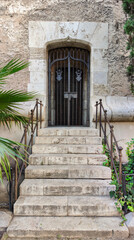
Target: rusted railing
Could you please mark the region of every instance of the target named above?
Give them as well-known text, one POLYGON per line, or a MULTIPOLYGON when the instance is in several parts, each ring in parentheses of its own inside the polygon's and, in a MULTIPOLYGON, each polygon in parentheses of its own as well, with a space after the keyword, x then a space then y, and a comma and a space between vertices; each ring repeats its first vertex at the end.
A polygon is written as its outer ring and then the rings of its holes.
POLYGON ((105 110, 103 105, 102 103, 102 99, 100 99, 99 102, 97 100, 95 107, 96 105, 96 121, 95 119, 96 130, 99 126, 99 133, 100 137, 104 137, 104 143, 107 147, 107 149, 109 153, 111 161, 111 169, 114 169, 118 183, 121 187, 122 181, 122 152, 123 148, 120 146, 119 146, 114 134, 114 126, 110 124, 110 123, 107 117, 107 110, 105 110), (115 152, 116 150, 118 160, 119 162, 119 174, 118 174, 115 162, 114 156, 113 145, 115 148, 115 152), (107 136, 108 130, 109 127, 110 137, 107 136))
MULTIPOLYGON (((17 200, 18 196, 18 192, 19 188, 20 180, 24 171, 28 164, 28 156, 32 151, 32 147, 34 140, 34 135, 38 136, 38 129, 41 128, 42 128, 42 107, 43 105, 41 100, 40 102, 37 98, 36 100, 36 103, 34 107, 31 111, 31 115, 28 122, 24 127, 24 132, 21 139, 20 143, 23 144, 24 144, 24 154, 23 152, 24 157, 19 170, 18 166, 18 162, 19 158, 16 157, 16 160, 14 169, 12 169, 12 180, 10 181, 10 185, 9 190, 10 188, 9 195, 9 201, 10 211, 12 207, 14 202, 17 200)), ((21 151, 20 147, 15 147, 15 148, 18 152, 19 150, 21 151)))

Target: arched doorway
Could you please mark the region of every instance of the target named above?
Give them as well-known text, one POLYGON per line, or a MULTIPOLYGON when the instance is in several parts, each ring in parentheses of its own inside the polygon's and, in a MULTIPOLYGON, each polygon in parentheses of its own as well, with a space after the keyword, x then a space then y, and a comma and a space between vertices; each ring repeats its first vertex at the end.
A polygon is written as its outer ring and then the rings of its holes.
POLYGON ((89 126, 89 122, 90 113, 89 115, 90 87, 90 54, 88 50, 80 48, 70 47, 59 48, 53 49, 49 51, 49 66, 48 70, 49 74, 48 79, 49 77, 49 85, 48 108, 48 126, 89 126))

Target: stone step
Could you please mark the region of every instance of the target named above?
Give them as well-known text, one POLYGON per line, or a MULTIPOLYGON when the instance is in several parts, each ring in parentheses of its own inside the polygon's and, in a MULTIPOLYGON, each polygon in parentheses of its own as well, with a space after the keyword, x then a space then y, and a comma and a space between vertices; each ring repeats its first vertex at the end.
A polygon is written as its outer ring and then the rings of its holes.
POLYGON ((102 165, 106 158, 107 157, 103 154, 61 154, 31 154, 29 158, 29 163, 32 165, 62 165, 62 164, 66 165, 71 164, 69 165, 80 164, 78 165, 83 164, 98 165, 102 165))
POLYGON ((25 173, 25 178, 32 179, 42 179, 46 178, 55 179, 59 178, 60 179, 75 179, 79 178, 85 179, 83 178, 90 179, 111 179, 111 169, 107 167, 101 166, 83 165, 41 165, 33 166, 35 165, 30 165, 26 168, 25 173))
POLYGON ((49 127, 47 128, 39 129, 38 134, 38 136, 58 136, 56 135, 61 136, 99 136, 99 132, 98 129, 91 128, 87 127, 51 127, 49 128, 49 127))
POLYGON ((122 226, 119 226, 121 221, 121 217, 34 217, 36 216, 30 217, 21 217, 15 216, 7 230, 9 238, 19 239, 19 238, 23 239, 27 239, 33 240, 31 239, 53 240, 57 239, 80 240, 88 240, 92 238, 95 240, 100 238, 109 239, 124 239, 128 237, 129 233, 126 225, 122 226))
MULTIPOLYGON (((50 238, 46 237, 41 238, 39 237, 40 238, 37 237, 33 238, 35 237, 31 238, 31 237, 29 238, 25 237, 27 238, 23 237, 23 240, 123 240, 121 239, 119 238, 121 237, 117 238, 113 238, 115 237, 111 238, 112 237, 105 239, 107 238, 103 237, 95 238, 97 237, 93 238, 95 237, 89 238, 91 237, 86 238, 88 237, 84 238, 79 238, 77 237, 72 239, 72 236, 71 238, 67 237, 62 237, 58 235, 58 236, 55 237, 57 238, 53 237, 48 237, 50 238)), ((6 238, 0 240, 22 240, 22 238, 16 237, 18 238, 14 237, 16 238, 9 238, 7 235, 6 233, 6 238)), ((130 235, 129 237, 122 239, 125 240, 132 240, 134 239, 133 235, 130 235)))
POLYGON ((91 196, 24 196, 20 196, 14 206, 14 213, 15 215, 28 216, 97 216, 119 216, 119 214, 116 208, 113 200, 106 196, 102 197, 98 196, 97 197, 91 196))
POLYGON ((20 195, 27 196, 54 196, 78 196, 82 195, 95 196, 109 196, 109 192, 115 190, 115 186, 114 185, 110 185, 111 180, 97 180, 77 179, 25 179, 22 183, 20 187, 20 195))
POLYGON ((65 145, 59 144, 57 145, 53 144, 39 145, 35 144, 37 145, 33 145, 32 149, 32 153, 45 153, 66 154, 93 154, 102 154, 102 145, 71 145, 67 144, 65 145))
POLYGON ((45 137, 43 136, 39 136, 41 137, 36 137, 35 140, 35 144, 71 144, 69 143, 74 144, 80 144, 84 145, 91 144, 100 144, 102 143, 102 139, 99 137, 91 137, 85 136, 87 137, 81 136, 49 136, 45 137))

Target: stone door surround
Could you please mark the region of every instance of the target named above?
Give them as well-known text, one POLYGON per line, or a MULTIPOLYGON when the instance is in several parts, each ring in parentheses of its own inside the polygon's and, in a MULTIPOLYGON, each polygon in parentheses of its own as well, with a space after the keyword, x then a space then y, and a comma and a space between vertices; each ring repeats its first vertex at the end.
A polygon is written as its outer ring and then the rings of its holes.
MULTIPOLYGON (((104 57, 104 53, 108 47, 108 23, 86 22, 72 22, 34 21, 29 21, 29 38, 30 64, 29 71, 30 69, 30 81, 28 85, 28 91, 34 91, 38 92, 43 101, 45 108, 45 114, 46 124, 47 126, 48 112, 48 50, 54 48, 64 46, 76 46, 88 49, 90 52, 91 57, 90 62, 90 86, 91 106, 92 104, 93 90, 94 84, 101 85, 107 85, 108 63, 107 59, 104 57)), ((90 105, 90 115, 92 115, 92 108, 90 105)))

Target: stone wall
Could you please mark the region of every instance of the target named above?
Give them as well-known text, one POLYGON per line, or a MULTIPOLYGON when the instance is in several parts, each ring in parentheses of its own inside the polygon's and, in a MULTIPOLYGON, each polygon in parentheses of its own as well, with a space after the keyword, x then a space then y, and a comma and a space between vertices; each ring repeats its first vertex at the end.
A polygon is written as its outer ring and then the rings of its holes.
MULTIPOLYGON (((85 22, 83 21, 92 22, 99 22, 108 23, 109 39, 109 45, 108 50, 104 51, 104 58, 108 58, 108 85, 102 84, 101 86, 95 83, 94 88, 94 95, 118 95, 123 96, 130 95, 129 84, 127 80, 126 74, 126 66, 128 59, 128 55, 126 51, 126 37, 123 31, 123 26, 125 18, 121 5, 121 1, 113 0, 76 0, 78 1, 70 0, 8 0, 1 0, 0 7, 0 55, 1 57, 0 61, 4 62, 12 57, 16 56, 20 56, 26 59, 29 59, 30 53, 29 54, 28 37, 28 29, 29 21, 70 21, 85 22)), ((27 86, 29 81, 29 73, 27 69, 21 73, 17 74, 8 80, 8 84, 6 88, 14 87, 18 89, 23 89, 27 90, 27 86)))

